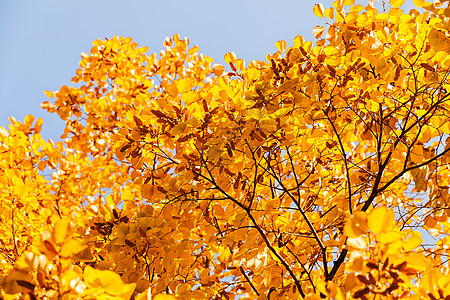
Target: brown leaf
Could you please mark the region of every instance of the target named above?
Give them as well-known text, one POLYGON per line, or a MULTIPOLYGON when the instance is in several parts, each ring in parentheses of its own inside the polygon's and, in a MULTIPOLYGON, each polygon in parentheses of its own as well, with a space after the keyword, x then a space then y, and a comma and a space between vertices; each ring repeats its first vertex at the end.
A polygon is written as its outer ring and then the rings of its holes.
POLYGON ((378 269, 378 265, 372 262, 369 262, 365 265, 368 267, 372 269, 378 269))
POLYGON ((152 113, 157 117, 161 119, 162 118, 167 118, 165 114, 157 110, 151 110, 152 113))
POLYGON ((116 210, 117 209, 113 209, 112 211, 113 215, 116 219, 119 219, 119 216, 116 210))
POLYGON ((202 103, 204 111, 207 112, 209 111, 207 103, 205 99, 202 99, 202 103))
POLYGON ((421 63, 420 65, 424 68, 432 72, 436 71, 435 70, 432 66, 426 63, 421 63))
POLYGON ((369 284, 367 285, 371 284, 370 280, 363 275, 357 275, 357 279, 363 283, 365 284, 369 284))
POLYGON ((125 242, 126 245, 132 247, 136 246, 135 245, 132 241, 126 239, 125 242))
POLYGON ((38 282, 41 287, 45 286, 45 274, 40 270, 37 271, 37 275, 36 277, 38 282))
POLYGON ((177 139, 178 142, 185 142, 189 140, 191 136, 190 135, 186 135, 177 139))
POLYGON ((386 269, 389 263, 389 258, 386 258, 386 259, 382 267, 383 270, 386 269))
POLYGON ((361 298, 366 297, 364 296, 370 292, 370 289, 367 287, 364 288, 356 292, 355 293, 353 297, 356 298, 361 298))
POLYGON ((20 286, 24 287, 31 290, 34 290, 35 286, 35 285, 27 281, 19 280, 17 280, 16 283, 20 286))
POLYGON ((48 251, 54 255, 57 255, 58 253, 58 252, 53 244, 53 243, 48 240, 46 240, 43 242, 48 251))
POLYGON ((394 81, 397 81, 398 80, 400 76, 401 67, 399 64, 396 69, 395 74, 394 81))
POLYGON ((405 261, 400 264, 394 267, 393 269, 400 270, 404 268, 405 266, 406 268, 407 262, 405 261))

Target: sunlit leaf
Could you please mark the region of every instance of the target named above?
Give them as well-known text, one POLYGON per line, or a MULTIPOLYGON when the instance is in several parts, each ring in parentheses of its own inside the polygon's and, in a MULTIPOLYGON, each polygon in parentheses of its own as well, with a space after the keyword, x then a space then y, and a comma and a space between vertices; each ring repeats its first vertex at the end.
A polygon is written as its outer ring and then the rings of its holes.
POLYGON ((69 231, 70 223, 70 219, 62 219, 55 224, 55 242, 58 243, 62 243, 66 237, 69 231))
POLYGON ((385 207, 378 207, 373 210, 368 216, 368 227, 372 233, 378 233, 390 231, 391 228, 392 230, 394 219, 394 213, 390 210, 385 207))
POLYGON ((323 34, 324 32, 324 28, 321 26, 315 26, 313 30, 313 32, 312 32, 315 37, 315 38, 319 39, 323 34))
POLYGON ((275 44, 278 50, 280 50, 281 52, 285 52, 284 51, 286 48, 287 43, 283 40, 276 42, 275 44))
POLYGON ((358 211, 354 213, 349 221, 345 224, 344 231, 347 236, 352 238, 356 238, 362 235, 363 234, 365 234, 368 228, 368 222, 366 213, 358 211))
POLYGON ((324 11, 325 11, 324 7, 320 2, 319 4, 315 4, 313 8, 313 10, 314 14, 320 18, 322 18, 324 15, 324 11))
POLYGON ((390 0, 389 2, 394 8, 398 8, 402 6, 404 2, 404 0, 390 0))

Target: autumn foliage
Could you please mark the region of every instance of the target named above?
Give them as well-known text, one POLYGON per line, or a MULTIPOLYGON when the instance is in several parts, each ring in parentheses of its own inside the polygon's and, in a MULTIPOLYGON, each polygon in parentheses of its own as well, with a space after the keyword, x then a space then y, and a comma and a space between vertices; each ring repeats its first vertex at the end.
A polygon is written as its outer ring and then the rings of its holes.
POLYGON ((166 39, 163 52, 149 55, 129 38, 117 37, 95 42, 89 54, 84 53, 71 87, 65 85, 58 91, 45 93, 54 100, 43 102, 42 107, 65 121, 66 126, 59 142, 45 141, 40 134, 42 120, 29 115, 22 123, 12 118, 8 130, 0 126, 0 292, 3 299, 152 299, 217 299, 398 299, 450 299, 449 249, 450 217, 450 8, 448 0, 429 2, 414 0, 417 9, 402 11, 402 0, 392 0, 381 7, 356 5, 353 0, 337 0, 330 9, 317 4, 313 11, 329 25, 314 27, 315 43, 297 35, 290 48, 285 41, 275 43, 279 51, 263 60, 246 63, 231 52, 225 55, 226 66, 218 65, 177 35, 166 39))

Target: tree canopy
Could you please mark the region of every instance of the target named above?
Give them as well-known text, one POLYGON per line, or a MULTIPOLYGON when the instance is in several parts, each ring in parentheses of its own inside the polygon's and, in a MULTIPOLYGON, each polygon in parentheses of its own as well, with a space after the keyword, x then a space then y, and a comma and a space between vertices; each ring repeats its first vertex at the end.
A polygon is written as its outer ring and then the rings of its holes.
POLYGON ((166 39, 160 54, 149 54, 129 38, 119 37, 94 41, 90 53, 83 53, 73 84, 45 94, 52 99, 41 106, 66 122, 60 141, 44 140, 39 133, 44 120, 28 115, 22 123, 12 118, 8 130, 0 126, 0 283, 1 299, 149 299, 161 299, 398 299, 450 299, 449 248, 450 184, 450 1, 413 0, 417 8, 405 13, 401 8, 404 0, 392 0, 377 9, 371 0, 366 6, 354 4, 354 0, 337 0, 330 9, 316 3, 313 14, 325 19, 327 27, 317 26, 312 30, 317 41, 308 41, 297 35, 290 48, 284 40, 275 43, 279 51, 262 60, 246 63, 231 52, 225 55, 226 66, 218 65, 178 35, 166 39))

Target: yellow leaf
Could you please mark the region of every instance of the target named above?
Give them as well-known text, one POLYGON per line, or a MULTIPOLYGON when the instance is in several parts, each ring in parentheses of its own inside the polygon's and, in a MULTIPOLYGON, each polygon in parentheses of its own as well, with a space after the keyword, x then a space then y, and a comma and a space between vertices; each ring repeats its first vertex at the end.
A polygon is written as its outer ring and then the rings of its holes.
POLYGON ((191 55, 199 51, 200 48, 197 46, 193 46, 192 48, 188 50, 188 54, 191 55))
POLYGON ((295 47, 299 47, 303 45, 305 41, 303 36, 297 35, 294 39, 294 43, 295 47))
POLYGON ((413 236, 411 237, 410 237, 403 242, 403 249, 407 252, 412 250, 418 247, 422 244, 423 240, 419 237, 417 236, 413 236))
POLYGON ((52 98, 53 96, 53 92, 49 91, 44 91, 44 93, 45 93, 47 97, 52 98))
POLYGON ((441 63, 447 58, 448 58, 447 52, 445 51, 440 51, 438 52, 434 55, 433 60, 438 61, 436 62, 441 63))
MULTIPOLYGON (((155 117, 155 116, 152 112, 153 108, 149 107, 146 107, 141 111, 140 116, 141 117, 143 121, 147 121, 155 117)), ((126 135, 128 134, 128 130, 125 130, 123 134, 126 135)))
POLYGON ((245 68, 245 64, 243 59, 237 59, 235 62, 236 68, 240 71, 241 71, 245 68))
POLYGON ((338 51, 335 47, 329 46, 327 47, 325 47, 324 51, 327 56, 329 56, 334 55, 339 53, 339 49, 338 51))
POLYGON ((315 4, 313 8, 313 10, 314 14, 320 18, 322 18, 324 15, 324 11, 325 11, 324 7, 320 2, 319 4, 315 4))
POLYGON ((324 13, 327 18, 329 19, 333 19, 334 17, 334 8, 332 7, 328 8, 327 8, 324 13))
POLYGON ((392 229, 394 220, 395 218, 394 214, 392 211, 385 207, 379 207, 375 209, 369 214, 368 219, 368 226, 372 233, 378 233, 390 231, 392 229))
POLYGON ((65 243, 63 244, 60 252, 61 256, 66 257, 71 257, 71 256, 80 252, 86 248, 86 246, 79 240, 72 239, 65 243))
POLYGON ((285 48, 286 48, 287 44, 284 40, 282 40, 275 43, 275 44, 278 50, 281 50, 279 51, 284 52, 285 48))
POLYGON ((151 288, 148 288, 147 290, 143 292, 139 295, 135 297, 135 300, 152 300, 152 297, 151 288))
POLYGON ((134 290, 135 284, 124 284, 119 274, 112 271, 106 270, 101 270, 95 269, 87 265, 84 271, 84 276, 85 282, 88 287, 95 288, 101 288, 105 290, 108 294, 113 295, 121 295, 125 293, 128 294, 130 289, 134 290))
POLYGON ((407 254, 405 258, 405 260, 407 263, 406 267, 412 268, 418 272, 421 272, 426 270, 430 268, 429 267, 427 263, 425 258, 422 253, 414 252, 410 252, 412 253, 407 254))
POLYGON ((231 52, 229 52, 225 54, 224 57, 225 62, 229 63, 227 64, 233 63, 235 62, 237 58, 235 53, 231 52))
POLYGON ((69 230, 70 223, 70 219, 69 219, 66 218, 59 221, 55 224, 54 232, 55 238, 55 242, 58 243, 62 243, 66 237, 69 230))
POLYGON ((149 288, 145 291, 141 293, 137 296, 136 295, 135 300, 152 300, 151 288, 149 288))
POLYGON ((398 8, 402 6, 404 2, 404 0, 391 0, 389 1, 391 5, 395 8, 398 8))
POLYGON ((186 79, 181 79, 177 84, 178 92, 180 93, 184 93, 190 90, 192 85, 190 81, 186 79))
POLYGON ((399 232, 395 232, 389 231, 391 232, 385 232, 379 233, 376 237, 377 241, 384 245, 390 244, 397 241, 402 239, 402 234, 399 232))
POLYGON ((425 2, 425 0, 413 0, 413 2, 415 6, 420 8, 421 7, 422 7, 425 2))
POLYGON ((349 6, 351 6, 355 4, 355 0, 344 0, 344 5, 349 6))
POLYGON ((255 80, 259 77, 260 73, 260 71, 258 69, 254 68, 249 68, 247 71, 247 75, 250 80, 255 80))
POLYGON ((130 299, 132 296, 136 288, 136 283, 130 283, 128 284, 124 284, 121 291, 118 295, 121 299, 130 299))

